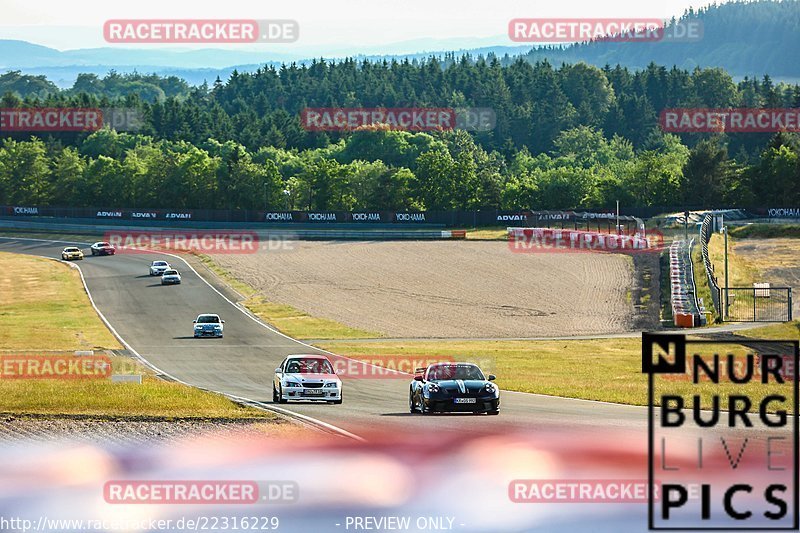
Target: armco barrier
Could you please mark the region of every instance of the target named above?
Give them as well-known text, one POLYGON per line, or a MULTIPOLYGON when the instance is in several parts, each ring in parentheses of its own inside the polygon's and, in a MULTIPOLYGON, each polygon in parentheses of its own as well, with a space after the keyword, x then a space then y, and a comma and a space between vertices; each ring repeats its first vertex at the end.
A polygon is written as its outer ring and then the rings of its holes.
MULTIPOLYGON (((303 225, 325 227, 395 227, 399 226, 418 227, 465 227, 518 225, 580 230, 594 230, 608 233, 613 232, 617 219, 615 214, 609 212, 543 211, 520 210, 516 211, 490 210, 468 211, 438 211, 416 212, 374 211, 369 212, 230 210, 184 209, 104 208, 89 207, 79 208, 40 206, 0 206, 0 217, 68 219, 84 222, 99 221, 111 223, 146 224, 183 224, 212 223, 241 224, 277 227, 303 225)), ((642 226, 641 220, 628 216, 619 216, 619 223, 628 234, 642 226)))
MULTIPOLYGON (((317 230, 301 228, 296 229, 280 228, 266 228, 252 230, 261 238, 283 238, 295 240, 428 240, 464 239, 466 231, 426 229, 341 229, 321 229, 317 230)), ((77 235, 86 235, 95 238, 100 233, 134 231, 162 231, 175 230, 175 226, 143 226, 139 225, 75 224, 60 222, 50 219, 7 220, 0 220, 0 228, 7 229, 30 230, 41 232, 54 231, 68 232, 77 235)), ((193 229, 239 230, 243 227, 232 224, 197 223, 192 225, 193 229)))

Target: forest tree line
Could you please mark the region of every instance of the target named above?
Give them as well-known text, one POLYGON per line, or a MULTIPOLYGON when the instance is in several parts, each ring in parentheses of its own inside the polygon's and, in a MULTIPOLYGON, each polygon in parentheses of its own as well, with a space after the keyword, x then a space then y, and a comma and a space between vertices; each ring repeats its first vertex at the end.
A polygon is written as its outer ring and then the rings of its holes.
POLYGON ((17 91, 5 92, 0 107, 129 107, 139 109, 146 120, 141 131, 31 134, 0 131, 0 204, 213 208, 382 209, 387 210, 596 208, 613 206, 616 200, 627 206, 800 205, 800 140, 796 134, 666 134, 658 127, 658 112, 668 107, 800 107, 800 87, 761 78, 736 81, 722 69, 685 70, 654 65, 635 72, 619 66, 599 68, 580 63, 556 68, 545 61, 531 63, 520 59, 505 67, 495 58, 473 60, 466 56, 443 63, 434 58, 423 62, 326 62, 261 69, 253 73, 233 73, 229 80, 192 88, 178 80, 113 72, 104 78, 86 75, 79 90, 47 92, 21 98, 17 91), (490 107, 496 112, 497 126, 490 132, 447 131, 418 133, 371 128, 350 132, 316 132, 303 130, 298 116, 305 107, 490 107), (120 89, 143 82, 160 86, 163 94, 120 89))

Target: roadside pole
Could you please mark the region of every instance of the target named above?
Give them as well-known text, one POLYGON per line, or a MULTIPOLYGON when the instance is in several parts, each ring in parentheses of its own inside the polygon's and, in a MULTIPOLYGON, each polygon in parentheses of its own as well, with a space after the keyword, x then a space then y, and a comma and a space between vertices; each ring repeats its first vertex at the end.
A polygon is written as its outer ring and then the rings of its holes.
POLYGON ((729 293, 729 280, 728 257, 728 233, 727 228, 723 223, 722 231, 724 238, 724 260, 725 288, 724 292, 725 292, 724 316, 723 320, 728 319, 729 293))
POLYGON ((690 214, 688 210, 684 210, 684 239, 687 243, 688 241, 688 220, 689 214, 690 214))

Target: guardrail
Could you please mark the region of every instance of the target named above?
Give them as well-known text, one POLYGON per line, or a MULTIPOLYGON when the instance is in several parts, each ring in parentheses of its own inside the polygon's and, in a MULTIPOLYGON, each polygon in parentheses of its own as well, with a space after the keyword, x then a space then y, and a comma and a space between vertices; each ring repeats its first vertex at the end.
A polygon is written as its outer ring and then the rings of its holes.
MULTIPOLYGON (((466 230, 400 229, 281 229, 256 229, 252 231, 261 237, 271 237, 295 240, 435 240, 466 239, 466 230)), ((53 222, 38 222, 0 219, 0 228, 6 229, 27 230, 38 232, 58 231, 100 238, 104 233, 132 231, 140 232, 147 231, 177 231, 174 226, 98 224, 77 224, 53 222)), ((194 224, 193 228, 199 230, 238 230, 242 228, 231 224, 194 224)))

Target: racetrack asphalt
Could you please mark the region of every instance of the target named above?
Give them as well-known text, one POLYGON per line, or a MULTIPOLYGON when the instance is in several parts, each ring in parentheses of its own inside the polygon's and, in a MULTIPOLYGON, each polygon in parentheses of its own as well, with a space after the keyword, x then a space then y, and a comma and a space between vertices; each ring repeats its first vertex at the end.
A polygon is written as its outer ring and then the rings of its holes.
MULTIPOLYGON (((304 415, 356 435, 417 431, 460 432, 473 430, 479 432, 548 430, 563 431, 576 438, 589 439, 613 429, 630 429, 647 444, 647 409, 640 407, 503 391, 500 416, 455 415, 413 416, 408 411, 409 377, 401 379, 344 379, 344 401, 342 405, 318 404, 272 404, 272 381, 275 369, 288 354, 326 352, 282 335, 256 320, 224 296, 226 288, 213 278, 206 281, 179 257, 167 258, 182 274, 182 285, 161 287, 158 277, 149 277, 148 266, 153 259, 165 259, 163 254, 139 253, 121 253, 114 256, 92 257, 85 243, 75 243, 87 253, 85 260, 76 262, 97 308, 131 349, 155 367, 185 383, 304 415), (218 313, 225 321, 225 336, 221 339, 193 339, 191 322, 199 313, 218 313)), ((63 246, 73 243, 15 238, 1 238, 0 251, 29 254, 59 259, 63 246)))

